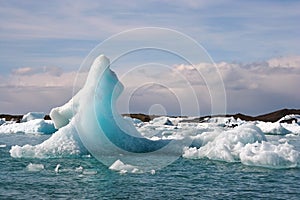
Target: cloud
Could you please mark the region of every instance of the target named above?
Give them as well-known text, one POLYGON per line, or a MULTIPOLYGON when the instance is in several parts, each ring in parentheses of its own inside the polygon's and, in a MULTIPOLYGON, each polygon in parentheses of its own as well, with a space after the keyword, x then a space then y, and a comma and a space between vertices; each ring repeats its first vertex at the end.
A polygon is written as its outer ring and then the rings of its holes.
POLYGON ((267 61, 270 67, 285 68, 293 68, 300 69, 300 56, 286 56, 284 57, 280 57, 271 59, 267 61))
POLYGON ((58 67, 51 67, 45 66, 43 67, 34 67, 36 68, 30 67, 25 67, 12 70, 12 74, 15 75, 26 75, 28 76, 37 74, 41 74, 45 73, 54 76, 60 76, 62 73, 62 68, 58 67))
MULTIPOLYGON (((177 0, 173 1, 168 0, 160 1, 140 1, 136 0, 126 1, 92 1, 70 0, 62 1, 56 0, 45 2, 34 1, 30 0, 22 2, 12 0, 12 1, 0 1, 0 24, 2 28, 0 34, 1 41, 0 53, 1 67, 13 68, 25 66, 59 66, 71 69, 79 65, 88 52, 100 42, 112 35, 128 29, 147 26, 157 26, 176 29, 192 37, 204 46, 213 58, 218 61, 247 61, 260 60, 280 55, 291 55, 299 52, 299 28, 298 24, 300 16, 298 9, 300 2, 292 1, 287 2, 273 1, 244 1, 240 2, 228 0, 216 1, 198 1, 194 0, 182 1, 177 0), (73 49, 81 49, 76 51, 73 49)), ((129 38, 122 46, 132 42, 129 38)))
POLYGON ((57 67, 41 67, 39 68, 27 67, 12 70, 11 74, 7 76, 0 76, 0 97, 0 112, 2 113, 23 114, 30 111, 37 111, 50 112, 51 108, 64 104, 83 86, 87 73, 77 73, 77 71, 66 72, 57 67))
MULTIPOLYGON (((209 114, 212 107, 212 102, 209 88, 205 79, 214 79, 215 71, 210 69, 213 64, 205 63, 200 63, 194 66, 180 64, 166 68, 162 68, 161 64, 155 67, 147 67, 129 72, 120 77, 125 86, 125 90, 119 100, 118 107, 121 112, 142 112, 147 113, 153 104, 161 104, 169 114, 197 115, 202 114, 209 114), (201 77, 200 71, 205 72, 206 77, 201 77)), ((227 113, 243 112, 249 114, 257 114, 285 107, 299 108, 300 96, 298 92, 300 83, 300 69, 298 64, 299 56, 285 57, 275 58, 261 62, 251 63, 232 63, 224 62, 216 63, 217 68, 222 78, 226 90, 227 100, 227 113)), ((72 97, 74 88, 76 91, 85 82, 86 73, 77 73, 77 71, 65 71, 60 68, 54 67, 42 67, 38 68, 26 67, 14 69, 9 76, 0 75, 0 93, 5 95, 0 95, 0 111, 10 113, 22 113, 30 111, 42 111, 49 112, 51 108, 60 105, 67 101, 72 97), (74 81, 77 76, 81 80, 74 85, 74 81)), ((219 102, 226 101, 226 99, 220 99, 219 102)))
MULTIPOLYGON (((299 56, 290 56, 286 57, 274 58, 266 61, 250 63, 232 63, 224 62, 216 63, 217 69, 221 75, 226 92, 227 100, 227 113, 243 112, 249 114, 258 114, 286 107, 299 108, 300 96, 298 92, 300 83, 300 69, 298 64, 299 56)), ((166 73, 162 70, 150 68, 147 70, 153 70, 161 75, 152 77, 147 74, 146 69, 137 71, 129 75, 124 80, 125 86, 129 84, 131 88, 137 87, 139 90, 138 94, 139 98, 133 98, 135 102, 143 112, 147 112, 149 106, 143 107, 143 102, 154 102, 157 95, 163 96, 161 87, 153 87, 157 84, 162 84, 178 98, 181 105, 188 105, 187 109, 184 110, 190 113, 176 113, 183 114, 197 115, 198 111, 192 101, 197 100, 201 112, 209 114, 212 107, 212 98, 211 93, 216 87, 210 87, 208 80, 215 79, 216 73, 212 69, 215 65, 208 63, 200 63, 194 66, 183 64, 175 65, 171 70, 166 73), (151 87, 142 87, 143 83, 152 83, 151 87), (196 95, 189 91, 189 86, 193 89, 196 95)), ((132 93, 125 91, 125 95, 132 95, 132 93)), ((165 98, 164 104, 167 104, 169 98, 165 98)), ((220 99, 219 103, 226 101, 225 99, 220 99)))

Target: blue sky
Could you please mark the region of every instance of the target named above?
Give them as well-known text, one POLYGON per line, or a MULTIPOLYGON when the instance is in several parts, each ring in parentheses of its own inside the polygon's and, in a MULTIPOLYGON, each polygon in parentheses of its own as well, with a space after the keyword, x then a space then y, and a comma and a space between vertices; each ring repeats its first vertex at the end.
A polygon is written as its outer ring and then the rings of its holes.
MULTIPOLYGON (((34 1, 0 0, 0 84, 2 92, 0 99, 0 112, 19 113, 35 110, 48 112, 50 108, 66 101, 71 96, 70 87, 63 82, 50 88, 48 81, 46 89, 36 83, 26 83, 34 77, 21 77, 21 73, 14 73, 20 69, 27 69, 27 74, 22 75, 28 76, 29 71, 51 82, 49 74, 50 68, 60 68, 62 78, 71 77, 73 72, 78 69, 82 61, 95 46, 112 35, 128 29, 153 26, 173 29, 188 35, 200 43, 208 52, 215 62, 238 63, 240 68, 261 62, 260 69, 266 68, 265 62, 278 58, 285 64, 290 63, 298 63, 300 48, 300 10, 300 1, 263 0, 245 1, 222 0, 216 1, 202 1, 190 0, 184 1, 174 0, 146 1, 131 0, 127 1, 86 1, 70 0, 34 1), (8 102, 8 98, 23 99, 8 102), (22 88, 22 92, 18 92, 15 88, 22 88), (24 81, 16 84, 15 80, 24 81), (24 100, 24 94, 28 100, 24 100)), ((299 107, 299 93, 290 91, 288 100, 283 97, 286 93, 279 89, 266 94, 266 91, 249 91, 245 89, 239 93, 234 92, 228 89, 228 112, 244 112, 252 114, 264 112, 283 107, 299 107), (244 93, 253 95, 253 106, 257 106, 257 109, 247 108, 247 103, 236 106, 235 98, 239 98, 239 102, 246 102, 250 99, 243 99, 244 93), (256 99, 263 93, 263 101, 256 102, 256 99), (271 106, 267 105, 270 99, 274 101, 271 106)), ((293 65, 293 69, 286 69, 282 74, 282 80, 289 71, 288 77, 298 71, 299 67, 293 65)), ((299 77, 294 77, 292 84, 298 84, 299 77)), ((273 70, 271 75, 277 76, 278 70, 273 70)), ((245 80, 250 77, 243 77, 245 80)))

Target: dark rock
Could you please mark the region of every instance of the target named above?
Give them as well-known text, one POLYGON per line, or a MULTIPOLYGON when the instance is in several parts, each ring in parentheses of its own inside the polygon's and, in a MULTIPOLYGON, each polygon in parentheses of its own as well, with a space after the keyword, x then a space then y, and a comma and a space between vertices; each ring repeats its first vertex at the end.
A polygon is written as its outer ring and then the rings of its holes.
POLYGON ((160 116, 152 115, 147 115, 139 113, 140 114, 123 114, 123 116, 125 116, 138 119, 142 121, 143 122, 148 122, 153 119, 157 117, 158 117, 160 116))
POLYGON ((6 121, 14 121, 18 123, 20 123, 23 116, 24 115, 16 115, 4 114, 0 114, 0 118, 5 118, 6 121))
POLYGON ((51 120, 50 115, 45 115, 44 120, 51 120))
POLYGON ((281 120, 280 123, 285 123, 292 124, 293 122, 298 123, 298 120, 295 118, 290 118, 292 119, 281 120))

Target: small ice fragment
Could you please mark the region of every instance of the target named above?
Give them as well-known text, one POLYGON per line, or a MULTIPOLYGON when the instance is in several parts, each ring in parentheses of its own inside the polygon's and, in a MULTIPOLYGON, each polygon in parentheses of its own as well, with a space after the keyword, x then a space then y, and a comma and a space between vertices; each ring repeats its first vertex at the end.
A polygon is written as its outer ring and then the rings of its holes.
POLYGON ((40 171, 44 169, 44 165, 42 164, 37 164, 29 163, 26 168, 27 170, 32 172, 36 172, 40 171))
POLYGON ((57 173, 59 173, 60 167, 62 165, 58 164, 57 165, 54 171, 57 173))
POLYGON ((82 174, 85 175, 93 175, 97 174, 97 171, 95 170, 90 169, 86 169, 84 170, 83 170, 82 174))
POLYGON ((111 170, 118 171, 122 174, 129 172, 130 173, 142 173, 143 171, 139 169, 135 166, 127 164, 125 164, 121 161, 120 160, 116 160, 109 168, 111 170))
POLYGON ((78 167, 74 169, 76 170, 74 171, 79 172, 83 172, 84 168, 81 166, 78 167))

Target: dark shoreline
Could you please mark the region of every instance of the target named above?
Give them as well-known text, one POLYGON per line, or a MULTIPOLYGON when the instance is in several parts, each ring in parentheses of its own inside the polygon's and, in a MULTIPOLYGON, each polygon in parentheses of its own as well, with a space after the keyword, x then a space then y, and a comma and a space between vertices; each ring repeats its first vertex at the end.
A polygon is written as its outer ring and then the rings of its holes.
MULTIPOLYGON (((209 118, 216 117, 232 117, 236 119, 240 118, 239 119, 247 121, 256 121, 271 122, 275 122, 279 120, 283 117, 287 115, 294 114, 299 114, 300 116, 300 109, 282 109, 273 112, 261 115, 256 116, 252 116, 239 113, 235 114, 217 115, 210 116, 210 115, 198 117, 191 119, 181 120, 184 122, 202 122, 209 118)), ((140 120, 145 122, 149 121, 154 118, 160 116, 152 115, 147 115, 139 113, 140 114, 125 114, 122 116, 131 116, 129 117, 140 119, 140 120)), ((296 119, 291 119, 289 120, 284 120, 280 122, 285 122, 289 123, 296 119)), ((181 117, 185 118, 187 116, 169 116, 172 117, 181 117)))
MULTIPOLYGON (((0 114, 0 119, 5 118, 6 121, 14 121, 18 123, 20 123, 23 117, 23 115, 18 115, 4 114, 0 114)), ((45 115, 44 120, 51 120, 50 116, 49 115, 45 115)))
MULTIPOLYGON (((235 114, 217 115, 210 116, 210 115, 199 117, 193 118, 195 119, 191 119, 181 120, 184 122, 202 122, 206 120, 207 118, 218 117, 232 117, 236 119, 238 118, 242 120, 249 121, 258 121, 271 122, 275 122, 287 115, 294 114, 299 114, 300 116, 300 109, 282 109, 273 112, 261 115, 256 116, 252 116, 239 113, 235 114)), ((157 117, 161 117, 158 115, 148 115, 140 113, 136 113, 138 114, 123 114, 123 116, 126 116, 139 119, 144 122, 147 122, 157 117)), ((0 114, 0 119, 4 117, 6 121, 15 121, 18 123, 20 122, 23 116, 23 115, 0 114)), ((50 120, 51 119, 49 115, 45 115, 44 119, 46 120, 50 120)), ((281 122, 285 122, 289 123, 295 119, 291 119, 289 120, 284 120, 281 122)), ((186 116, 168 116, 171 117, 180 117, 187 118, 186 116)))

